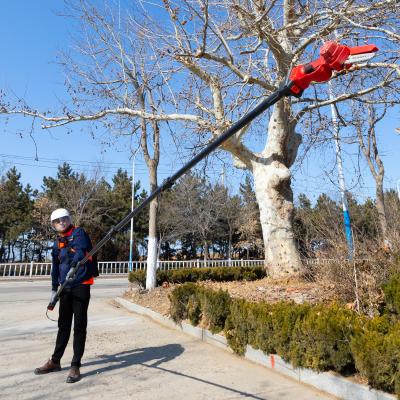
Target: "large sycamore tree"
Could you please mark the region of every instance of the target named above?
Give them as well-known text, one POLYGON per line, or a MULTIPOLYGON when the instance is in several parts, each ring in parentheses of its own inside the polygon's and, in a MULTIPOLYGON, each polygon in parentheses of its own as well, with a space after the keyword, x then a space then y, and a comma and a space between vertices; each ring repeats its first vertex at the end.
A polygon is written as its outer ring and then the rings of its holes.
MULTIPOLYGON (((292 0, 269 1, 233 0, 176 0, 151 1, 132 1, 130 14, 126 10, 119 14, 129 28, 123 32, 133 42, 140 39, 152 53, 144 64, 148 71, 158 71, 157 76, 167 89, 156 107, 143 108, 140 100, 103 105, 96 110, 92 103, 84 103, 64 114, 45 114, 31 108, 17 109, 3 102, 3 112, 18 112, 42 118, 45 128, 87 120, 99 120, 117 116, 122 119, 127 118, 139 125, 142 121, 174 124, 186 128, 178 130, 192 133, 184 136, 186 145, 201 146, 219 135, 236 120, 282 84, 294 65, 317 58, 319 49, 325 40, 337 40, 349 45, 361 45, 372 42, 382 50, 374 62, 349 69, 346 74, 334 77, 331 97, 325 84, 315 85, 300 99, 285 99, 276 104, 270 113, 258 119, 222 145, 223 149, 232 155, 235 166, 249 170, 253 175, 263 234, 266 262, 272 276, 283 276, 297 274, 303 269, 295 243, 292 229, 293 209, 293 195, 291 187, 291 167, 295 161, 302 138, 315 137, 315 132, 323 132, 329 123, 323 111, 325 106, 373 93, 378 101, 395 101, 400 75, 399 60, 399 0, 325 0, 320 1, 292 0)), ((128 81, 129 75, 124 66, 122 72, 102 83, 105 90, 128 81)), ((135 58, 137 53, 105 46, 94 56, 112 51, 135 58)), ((83 0, 74 5, 89 10, 89 14, 100 13, 83 0)), ((135 97, 131 91, 128 96, 135 97)))

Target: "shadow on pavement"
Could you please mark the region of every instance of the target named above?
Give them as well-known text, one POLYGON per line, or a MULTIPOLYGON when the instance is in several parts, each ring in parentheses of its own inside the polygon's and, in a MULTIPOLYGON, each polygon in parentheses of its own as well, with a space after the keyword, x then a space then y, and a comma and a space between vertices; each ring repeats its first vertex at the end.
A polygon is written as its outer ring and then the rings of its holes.
POLYGON ((171 344, 163 346, 141 348, 110 355, 100 355, 98 360, 92 362, 84 363, 83 367, 94 366, 111 363, 114 365, 109 365, 95 369, 82 375, 83 378, 105 372, 125 368, 134 365, 141 365, 146 367, 155 369, 199 382, 217 387, 242 396, 258 400, 265 400, 265 397, 258 397, 257 395, 245 392, 226 386, 200 378, 162 367, 160 365, 174 359, 179 356, 184 352, 184 348, 179 344, 171 344))
POLYGON ((107 364, 111 363, 113 365, 107 365, 84 374, 84 377, 98 374, 104 372, 128 367, 132 365, 141 364, 147 366, 149 365, 144 364, 153 361, 155 362, 150 366, 156 367, 162 363, 167 362, 179 356, 184 352, 184 348, 179 344, 169 344, 164 346, 154 347, 149 347, 130 350, 111 355, 99 355, 100 360, 84 363, 84 367, 98 365, 107 364))

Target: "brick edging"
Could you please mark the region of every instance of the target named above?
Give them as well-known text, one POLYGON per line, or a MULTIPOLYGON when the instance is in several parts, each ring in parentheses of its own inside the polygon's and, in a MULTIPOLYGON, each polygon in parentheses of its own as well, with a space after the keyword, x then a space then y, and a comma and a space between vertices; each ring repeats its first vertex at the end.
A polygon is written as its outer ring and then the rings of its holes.
MULTIPOLYGON (((300 368, 295 368, 277 355, 266 355, 260 350, 255 350, 248 344, 244 358, 280 373, 297 381, 311 386, 345 400, 397 400, 396 396, 378 390, 372 389, 365 385, 353 382, 333 372, 325 372, 319 373, 310 369, 300 368)), ((218 334, 212 334, 209 330, 193 326, 183 321, 180 325, 175 323, 169 318, 158 313, 150 309, 131 302, 118 296, 115 300, 122 306, 128 310, 138 314, 147 316, 159 323, 169 328, 178 330, 195 337, 203 341, 216 346, 232 353, 232 349, 228 346, 226 338, 218 334)))

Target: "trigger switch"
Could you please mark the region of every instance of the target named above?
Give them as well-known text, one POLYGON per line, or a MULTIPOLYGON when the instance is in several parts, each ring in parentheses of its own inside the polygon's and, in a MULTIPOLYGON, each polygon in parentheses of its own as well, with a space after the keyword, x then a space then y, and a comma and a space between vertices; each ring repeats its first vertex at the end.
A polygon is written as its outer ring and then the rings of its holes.
POLYGON ((315 70, 313 66, 311 64, 307 64, 305 65, 304 65, 303 69, 305 74, 307 74, 311 73, 315 70))

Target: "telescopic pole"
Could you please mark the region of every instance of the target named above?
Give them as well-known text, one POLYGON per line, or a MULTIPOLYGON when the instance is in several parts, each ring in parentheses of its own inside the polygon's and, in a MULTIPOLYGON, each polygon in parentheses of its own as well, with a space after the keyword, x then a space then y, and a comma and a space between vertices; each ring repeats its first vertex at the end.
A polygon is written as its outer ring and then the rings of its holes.
POLYGON ((123 229, 127 224, 134 217, 162 192, 168 189, 184 174, 197 164, 229 138, 247 125, 266 110, 283 98, 287 96, 291 96, 300 97, 305 89, 312 83, 329 81, 334 71, 344 71, 353 64, 359 62, 363 62, 370 59, 379 50, 376 46, 370 45, 350 47, 334 42, 327 42, 320 48, 320 57, 316 60, 312 62, 294 67, 291 71, 287 82, 240 119, 208 145, 197 155, 180 169, 173 175, 165 180, 162 185, 158 187, 138 206, 133 210, 121 221, 110 229, 107 233, 93 248, 84 258, 75 265, 71 266, 65 281, 59 288, 53 299, 48 305, 47 310, 53 310, 65 285, 74 279, 76 271, 80 266, 85 264, 94 254, 110 240, 113 235, 123 229))
POLYGON ((240 119, 208 145, 197 155, 186 164, 179 169, 175 174, 168 178, 158 187, 138 206, 125 217, 116 225, 111 228, 107 233, 93 248, 85 257, 69 270, 65 282, 59 286, 58 291, 52 303, 51 301, 46 309, 53 310, 61 293, 68 282, 72 281, 78 268, 83 265, 95 254, 110 240, 112 236, 120 231, 143 209, 149 205, 151 201, 164 191, 168 189, 182 176, 217 148, 228 139, 281 99, 291 94, 291 81, 283 86, 273 93, 252 110, 240 119))

